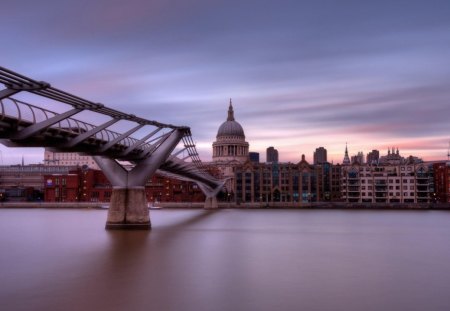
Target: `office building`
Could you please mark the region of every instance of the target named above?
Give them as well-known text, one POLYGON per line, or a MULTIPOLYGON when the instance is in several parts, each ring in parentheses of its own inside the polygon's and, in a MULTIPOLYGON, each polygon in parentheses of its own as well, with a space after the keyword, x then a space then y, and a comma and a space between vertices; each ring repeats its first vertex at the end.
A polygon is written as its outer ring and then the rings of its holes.
POLYGON ((279 161, 278 154, 278 150, 271 146, 266 149, 266 162, 269 163, 277 162, 279 161))
POLYGON ((327 162, 327 150, 323 147, 318 147, 320 148, 316 148, 316 149, 313 156, 313 163, 315 164, 319 164, 327 162))

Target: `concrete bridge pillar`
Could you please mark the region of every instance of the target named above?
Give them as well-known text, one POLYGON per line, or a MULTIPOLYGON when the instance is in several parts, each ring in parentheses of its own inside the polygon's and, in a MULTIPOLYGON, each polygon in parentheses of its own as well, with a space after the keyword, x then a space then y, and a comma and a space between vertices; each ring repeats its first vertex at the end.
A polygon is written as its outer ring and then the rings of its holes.
POLYGON ((151 224, 145 189, 145 184, 160 166, 164 163, 183 136, 184 134, 182 130, 174 130, 162 144, 153 152, 151 156, 140 161, 136 165, 132 170, 128 171, 117 162, 111 159, 95 156, 94 159, 102 170, 113 186, 112 194, 110 202, 106 225, 105 229, 125 229, 138 230, 142 229, 147 230, 151 229, 151 224))
POLYGON ((214 197, 207 197, 205 201, 204 208, 207 209, 214 209, 218 208, 218 204, 216 196, 212 196, 214 197))
POLYGON ((151 226, 149 213, 145 191, 145 187, 113 187, 108 216, 105 228, 108 229, 150 229, 151 226))

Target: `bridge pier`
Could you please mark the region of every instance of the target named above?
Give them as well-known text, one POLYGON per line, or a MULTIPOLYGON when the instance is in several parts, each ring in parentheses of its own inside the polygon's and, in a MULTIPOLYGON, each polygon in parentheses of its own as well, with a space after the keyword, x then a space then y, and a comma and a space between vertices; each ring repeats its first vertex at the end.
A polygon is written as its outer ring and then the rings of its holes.
POLYGON ((105 229, 141 229, 146 230, 151 229, 151 224, 145 191, 145 187, 132 187, 128 188, 124 187, 114 187, 112 193, 105 229))
POLYGON ((94 159, 113 186, 113 189, 105 229, 119 229, 142 230, 147 230, 151 229, 151 224, 145 189, 145 184, 161 165, 165 162, 185 133, 181 130, 174 130, 149 157, 139 161, 132 170, 128 171, 116 161, 109 158, 104 158, 96 155, 94 159))
POLYGON ((218 208, 218 204, 216 196, 212 196, 214 197, 206 197, 205 203, 204 204, 204 208, 207 209, 216 209, 218 208))

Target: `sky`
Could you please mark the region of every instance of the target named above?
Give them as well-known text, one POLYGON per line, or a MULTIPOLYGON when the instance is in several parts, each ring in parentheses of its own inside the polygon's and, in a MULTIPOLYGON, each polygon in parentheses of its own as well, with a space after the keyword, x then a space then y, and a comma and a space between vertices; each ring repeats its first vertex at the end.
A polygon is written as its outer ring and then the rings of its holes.
MULTIPOLYGON (((2 2, 0 24, 1 34, 0 65, 84 98, 152 120, 190 127, 202 160, 211 161, 213 142, 220 124, 226 120, 229 101, 232 97, 236 120, 243 126, 251 151, 259 152, 264 161, 266 147, 273 146, 278 149, 280 161, 299 162, 303 153, 311 163, 315 148, 322 146, 328 150, 328 160, 340 164, 347 142, 350 155, 378 149, 383 156, 389 148, 398 147, 402 156, 415 155, 427 160, 446 159, 450 136, 450 0, 380 0, 376 1, 354 0, 269 1, 161 0, 66 0, 16 1, 2 2)), ((23 154, 26 163, 38 163, 43 161, 43 148, 8 148, 0 146, 3 164, 20 163, 23 154)))

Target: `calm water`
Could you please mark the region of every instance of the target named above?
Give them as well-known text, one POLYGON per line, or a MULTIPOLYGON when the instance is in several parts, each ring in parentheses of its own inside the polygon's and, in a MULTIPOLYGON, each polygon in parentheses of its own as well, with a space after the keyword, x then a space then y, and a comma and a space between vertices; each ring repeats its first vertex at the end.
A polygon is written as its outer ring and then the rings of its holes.
POLYGON ((450 211, 427 211, 231 210, 210 211, 196 210, 165 210, 151 211, 153 230, 149 232, 113 232, 103 230, 107 212, 103 210, 36 210, 0 209, 0 310, 278 310, 450 310, 450 211))

